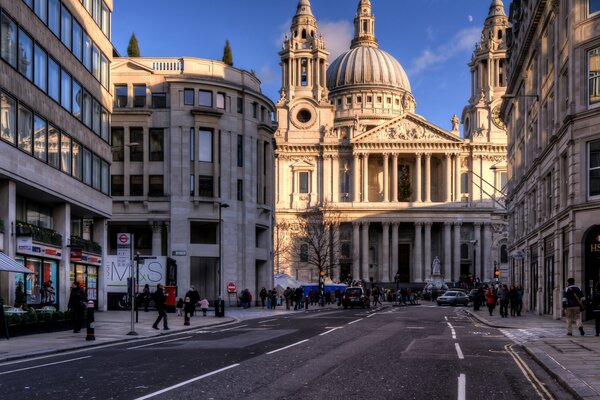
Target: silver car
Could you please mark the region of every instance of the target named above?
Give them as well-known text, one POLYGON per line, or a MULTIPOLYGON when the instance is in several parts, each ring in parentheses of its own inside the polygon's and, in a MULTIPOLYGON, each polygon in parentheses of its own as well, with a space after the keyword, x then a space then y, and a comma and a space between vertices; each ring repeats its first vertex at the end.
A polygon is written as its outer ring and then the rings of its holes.
POLYGON ((445 305, 450 305, 454 306, 459 305, 463 305, 467 306, 469 302, 469 297, 464 292, 460 291, 446 291, 443 295, 438 297, 436 301, 437 301, 438 306, 445 305))

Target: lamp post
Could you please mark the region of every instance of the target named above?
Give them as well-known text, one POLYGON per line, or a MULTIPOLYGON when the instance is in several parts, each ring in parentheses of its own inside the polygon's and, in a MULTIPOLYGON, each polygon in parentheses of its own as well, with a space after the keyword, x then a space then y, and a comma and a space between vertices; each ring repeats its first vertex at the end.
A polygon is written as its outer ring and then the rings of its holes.
POLYGON ((230 204, 224 203, 220 203, 219 206, 219 254, 218 277, 218 301, 222 300, 222 259, 223 237, 223 231, 222 208, 228 208, 230 204))

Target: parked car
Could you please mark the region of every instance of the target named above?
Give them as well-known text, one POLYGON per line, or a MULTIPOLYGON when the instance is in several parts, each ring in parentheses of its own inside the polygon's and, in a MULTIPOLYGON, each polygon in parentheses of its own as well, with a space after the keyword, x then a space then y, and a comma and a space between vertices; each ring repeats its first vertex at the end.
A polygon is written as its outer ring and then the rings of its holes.
POLYGON ((370 307, 370 302, 368 297, 364 288, 360 287, 350 287, 346 288, 342 297, 342 304, 345 310, 349 307, 360 306, 361 308, 370 307))
POLYGON ((447 291, 441 296, 437 297, 437 302, 438 306, 445 305, 443 304, 455 306, 461 304, 467 306, 469 302, 469 297, 465 293, 461 291, 457 291, 453 290, 454 291, 447 291))
POLYGON ((473 302, 477 293, 478 289, 472 289, 469 293, 468 295, 470 303, 471 302, 473 302))

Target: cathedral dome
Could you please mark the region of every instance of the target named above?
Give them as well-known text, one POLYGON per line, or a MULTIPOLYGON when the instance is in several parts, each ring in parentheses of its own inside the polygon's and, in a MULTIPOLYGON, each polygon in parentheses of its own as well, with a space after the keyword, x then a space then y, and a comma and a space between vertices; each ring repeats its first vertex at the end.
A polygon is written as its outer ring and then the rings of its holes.
POLYGON ((369 46, 361 45, 351 49, 338 57, 329 67, 327 71, 327 86, 330 91, 334 91, 349 86, 365 85, 372 86, 383 86, 393 90, 398 89, 408 92, 411 91, 409 80, 404 70, 398 61, 388 53, 375 46, 369 46))

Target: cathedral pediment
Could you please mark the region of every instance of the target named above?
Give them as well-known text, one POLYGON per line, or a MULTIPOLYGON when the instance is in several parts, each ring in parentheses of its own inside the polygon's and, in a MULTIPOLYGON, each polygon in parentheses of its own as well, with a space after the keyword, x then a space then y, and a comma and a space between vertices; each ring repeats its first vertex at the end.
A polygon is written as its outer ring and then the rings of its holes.
MULTIPOLYGON (((364 131, 355 136, 351 141, 353 143, 389 142, 435 142, 458 143, 463 141, 455 135, 432 124, 421 117, 411 114, 405 114, 391 121, 386 122, 378 126, 367 131, 364 131)), ((360 125, 358 130, 360 133, 360 125)))

